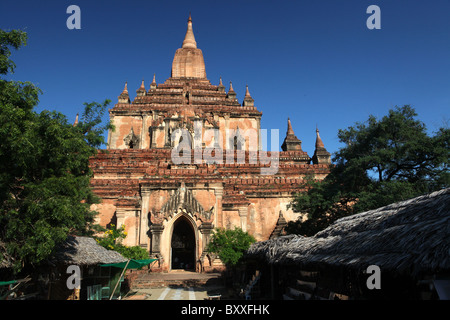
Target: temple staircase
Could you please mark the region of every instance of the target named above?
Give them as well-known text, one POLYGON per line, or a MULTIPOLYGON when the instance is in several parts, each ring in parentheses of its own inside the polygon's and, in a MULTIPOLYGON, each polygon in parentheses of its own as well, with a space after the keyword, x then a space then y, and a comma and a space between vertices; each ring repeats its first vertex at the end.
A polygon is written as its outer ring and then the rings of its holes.
POLYGON ((134 289, 156 288, 160 287, 175 286, 191 287, 221 285, 222 283, 222 273, 199 273, 191 271, 179 270, 167 272, 153 272, 139 273, 132 278, 130 287, 134 289))

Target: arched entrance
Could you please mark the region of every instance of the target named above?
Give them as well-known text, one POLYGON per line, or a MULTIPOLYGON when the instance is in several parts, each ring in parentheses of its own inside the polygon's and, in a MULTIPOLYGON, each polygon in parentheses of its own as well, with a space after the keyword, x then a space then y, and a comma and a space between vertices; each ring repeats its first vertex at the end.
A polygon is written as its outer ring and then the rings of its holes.
POLYGON ((172 235, 171 242, 171 269, 195 270, 196 244, 196 240, 194 230, 191 224, 185 216, 181 216, 174 222, 172 235))

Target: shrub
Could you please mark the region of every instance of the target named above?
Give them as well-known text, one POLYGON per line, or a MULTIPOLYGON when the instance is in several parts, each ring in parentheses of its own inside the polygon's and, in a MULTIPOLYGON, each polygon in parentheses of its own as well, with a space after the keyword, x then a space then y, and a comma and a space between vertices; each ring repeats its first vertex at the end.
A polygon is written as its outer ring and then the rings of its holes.
POLYGON ((250 245, 256 241, 255 238, 246 232, 239 228, 231 229, 216 228, 216 231, 213 235, 206 249, 210 252, 218 254, 223 263, 228 266, 236 266, 246 250, 250 247, 250 245))
POLYGON ((138 246, 133 246, 129 247, 122 244, 123 239, 126 239, 127 233, 125 230, 125 226, 123 225, 119 228, 115 228, 115 225, 111 224, 110 229, 107 230, 102 237, 97 238, 97 241, 100 245, 109 250, 113 250, 119 252, 123 256, 128 259, 135 259, 137 260, 148 259, 149 257, 147 250, 138 246))

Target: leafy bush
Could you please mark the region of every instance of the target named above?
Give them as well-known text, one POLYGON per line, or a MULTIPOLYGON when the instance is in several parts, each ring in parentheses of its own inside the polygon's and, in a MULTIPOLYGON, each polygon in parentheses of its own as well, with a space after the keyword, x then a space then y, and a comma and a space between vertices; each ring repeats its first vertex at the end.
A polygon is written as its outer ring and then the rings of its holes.
POLYGON ((125 230, 125 226, 123 225, 119 228, 115 228, 115 225, 111 224, 109 229, 104 233, 103 237, 97 238, 97 241, 100 245, 109 250, 113 250, 119 252, 123 256, 128 259, 135 259, 137 260, 148 259, 149 257, 147 250, 138 246, 133 246, 129 247, 122 244, 123 239, 126 239, 127 233, 125 230))
POLYGON ((250 247, 250 245, 256 241, 255 238, 246 232, 239 228, 231 229, 215 228, 216 231, 213 235, 206 249, 210 252, 218 254, 223 263, 228 266, 236 266, 246 250, 250 247))

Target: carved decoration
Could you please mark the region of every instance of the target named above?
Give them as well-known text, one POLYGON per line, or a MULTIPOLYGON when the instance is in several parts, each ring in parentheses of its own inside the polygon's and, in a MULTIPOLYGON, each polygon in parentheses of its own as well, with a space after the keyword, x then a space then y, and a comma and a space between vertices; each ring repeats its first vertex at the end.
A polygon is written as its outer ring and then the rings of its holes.
POLYGON ((213 207, 207 212, 202 206, 195 198, 191 190, 187 189, 184 183, 183 182, 179 188, 176 191, 170 198, 163 206, 160 211, 156 216, 162 215, 164 218, 169 219, 181 211, 192 214, 193 216, 202 221, 209 221, 211 217, 214 207, 213 207))
POLYGON ((131 149, 135 148, 133 149, 139 148, 139 139, 135 134, 132 126, 130 132, 124 139, 124 141, 127 147, 128 147, 131 149))

